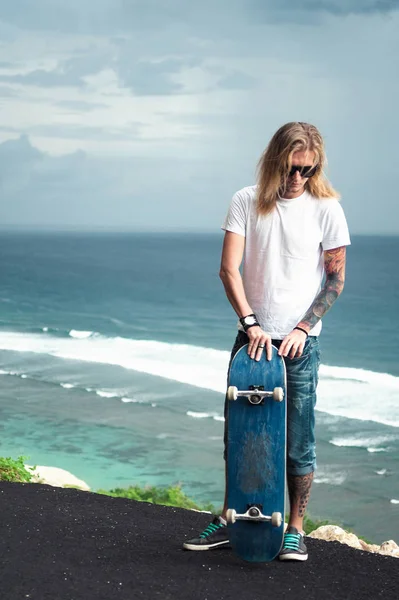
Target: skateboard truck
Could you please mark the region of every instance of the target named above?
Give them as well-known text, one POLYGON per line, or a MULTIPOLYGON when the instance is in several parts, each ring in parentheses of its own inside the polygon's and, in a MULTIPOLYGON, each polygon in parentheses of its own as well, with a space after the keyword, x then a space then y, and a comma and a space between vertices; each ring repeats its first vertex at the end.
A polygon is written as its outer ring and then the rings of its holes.
POLYGON ((255 505, 250 506, 246 512, 242 514, 238 514, 234 509, 228 509, 226 513, 226 519, 227 523, 233 524, 237 521, 243 520, 244 521, 267 522, 271 522, 272 526, 277 528, 281 526, 282 522, 282 516, 280 512, 273 512, 271 516, 264 515, 259 507, 255 505))
POLYGON ((234 386, 229 386, 227 390, 227 399, 231 401, 235 401, 239 397, 246 397, 251 404, 260 404, 263 402, 264 398, 271 397, 278 402, 282 402, 284 397, 284 392, 283 388, 279 387, 275 387, 273 391, 264 391, 264 386, 250 386, 250 390, 238 390, 238 388, 234 386))

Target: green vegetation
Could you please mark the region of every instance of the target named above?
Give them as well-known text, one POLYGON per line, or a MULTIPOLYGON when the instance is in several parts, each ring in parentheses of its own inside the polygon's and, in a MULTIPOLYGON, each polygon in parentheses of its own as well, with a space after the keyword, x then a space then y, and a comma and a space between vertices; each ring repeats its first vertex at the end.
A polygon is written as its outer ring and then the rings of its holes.
POLYGON ((142 488, 136 485, 125 488, 117 488, 109 491, 103 490, 98 490, 97 493, 108 495, 114 497, 118 497, 168 506, 172 506, 187 509, 204 510, 212 512, 216 512, 214 506, 210 504, 203 505, 199 505, 184 494, 180 485, 176 485, 167 487, 155 486, 150 486, 142 488))
MULTIPOLYGON (((204 511, 208 511, 214 514, 220 514, 221 508, 208 503, 202 505, 195 502, 186 495, 182 490, 180 485, 173 485, 168 487, 156 486, 151 486, 141 487, 137 485, 126 488, 117 488, 110 490, 97 490, 97 493, 114 497, 124 498, 161 505, 170 506, 187 509, 192 509, 204 511)), ((27 468, 24 463, 28 458, 20 455, 16 460, 10 457, 4 458, 0 457, 0 481, 18 482, 29 483, 32 479, 34 467, 27 468)), ((328 521, 313 520, 305 515, 304 524, 304 528, 306 535, 321 526, 332 524, 328 521)), ((357 536, 368 543, 372 543, 370 541, 361 536, 357 536)), ((66 485, 65 488, 73 488, 76 486, 66 485)), ((347 531, 354 532, 345 528, 347 531)))
MULTIPOLYGON (((319 527, 326 525, 332 525, 332 523, 326 520, 320 521, 322 520, 313 520, 307 516, 304 517, 303 527, 305 534, 309 534, 310 533, 319 527)), ((286 517, 286 521, 288 521, 288 517, 286 517)))
MULTIPOLYGON (((179 485, 167 487, 160 487, 152 486, 142 488, 138 486, 132 486, 128 488, 117 488, 113 490, 98 490, 97 493, 117 497, 163 505, 188 509, 192 509, 212 512, 214 514, 220 514, 221 507, 217 508, 211 504, 201 505, 195 502, 185 495, 179 485)), ((321 526, 332 524, 328 521, 313 520, 305 515, 304 524, 304 528, 306 535, 321 526)), ((288 521, 288 515, 285 520, 288 521)))
POLYGON ((26 457, 20 456, 16 459, 9 457, 5 457, 7 458, 0 457, 0 481, 21 482, 30 482, 33 476, 32 472, 34 469, 34 467, 30 468, 26 468, 24 462, 26 459, 26 457))

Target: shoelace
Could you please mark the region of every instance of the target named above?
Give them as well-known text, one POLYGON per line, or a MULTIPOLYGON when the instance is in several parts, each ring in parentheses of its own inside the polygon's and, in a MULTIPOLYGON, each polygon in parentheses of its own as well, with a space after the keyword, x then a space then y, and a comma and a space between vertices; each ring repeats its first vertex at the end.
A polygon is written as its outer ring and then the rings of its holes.
POLYGON ((215 532, 215 531, 224 526, 222 523, 217 524, 213 523, 210 523, 206 529, 199 535, 199 537, 204 538, 215 532))
POLYGON ((298 550, 299 549, 300 539, 300 534, 298 534, 286 533, 284 537, 284 549, 294 550, 298 550))

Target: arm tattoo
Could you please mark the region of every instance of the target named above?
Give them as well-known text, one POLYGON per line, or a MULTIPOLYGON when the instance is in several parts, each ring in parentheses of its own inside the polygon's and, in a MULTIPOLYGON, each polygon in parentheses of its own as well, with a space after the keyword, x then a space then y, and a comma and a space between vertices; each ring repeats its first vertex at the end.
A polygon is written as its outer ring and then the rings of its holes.
POLYGON ((331 307, 341 293, 344 287, 345 275, 346 247, 344 246, 330 250, 324 252, 324 265, 326 276, 325 283, 322 289, 298 325, 298 326, 310 331, 327 312, 331 307))

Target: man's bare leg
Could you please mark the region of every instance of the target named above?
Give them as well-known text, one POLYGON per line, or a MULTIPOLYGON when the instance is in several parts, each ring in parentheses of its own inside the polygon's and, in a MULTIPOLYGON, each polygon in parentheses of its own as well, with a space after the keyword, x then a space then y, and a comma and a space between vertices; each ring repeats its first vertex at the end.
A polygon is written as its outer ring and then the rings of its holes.
POLYGON ((310 495, 314 474, 313 472, 303 476, 287 476, 288 488, 290 503, 290 516, 288 526, 294 526, 299 532, 303 532, 303 521, 310 495))

